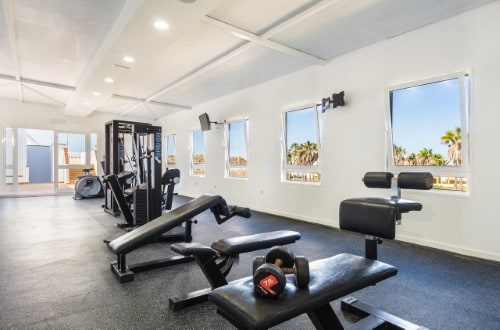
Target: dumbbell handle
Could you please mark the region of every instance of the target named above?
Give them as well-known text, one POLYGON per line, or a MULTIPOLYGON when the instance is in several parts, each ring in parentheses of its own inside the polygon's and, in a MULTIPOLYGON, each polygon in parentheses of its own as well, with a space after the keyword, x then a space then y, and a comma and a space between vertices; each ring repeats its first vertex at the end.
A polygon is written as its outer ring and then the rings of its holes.
POLYGON ((283 272, 283 273, 288 274, 296 274, 296 269, 294 268, 288 268, 282 267, 283 263, 283 260, 278 258, 279 259, 275 259, 274 264, 280 268, 283 272))

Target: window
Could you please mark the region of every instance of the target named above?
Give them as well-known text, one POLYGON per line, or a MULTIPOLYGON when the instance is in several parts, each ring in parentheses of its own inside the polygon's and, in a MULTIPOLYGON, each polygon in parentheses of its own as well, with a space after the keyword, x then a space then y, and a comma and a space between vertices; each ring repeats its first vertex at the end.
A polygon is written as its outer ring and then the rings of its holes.
POLYGON ((239 178, 247 178, 248 174, 247 168, 248 156, 248 120, 240 120, 236 121, 233 121, 226 125, 226 177, 239 178))
POLYGON ((390 116, 389 129, 390 134, 387 159, 389 169, 396 172, 407 171, 428 171, 434 174, 434 189, 466 192, 468 184, 469 163, 468 154, 468 124, 470 76, 465 73, 458 73, 427 80, 393 87, 389 89, 390 116))
POLYGON ((196 129, 191 132, 191 175, 201 176, 205 175, 204 149, 203 133, 200 129, 196 129))
POLYGON ((320 144, 321 119, 322 115, 320 106, 314 105, 306 108, 284 112, 283 117, 284 134, 283 141, 283 160, 282 181, 289 182, 298 182, 319 183, 321 178, 320 164, 321 142, 320 144))
POLYGON ((168 135, 166 138, 166 155, 167 159, 166 164, 167 162, 167 167, 172 166, 176 164, 175 157, 175 134, 171 134, 173 135, 168 135))

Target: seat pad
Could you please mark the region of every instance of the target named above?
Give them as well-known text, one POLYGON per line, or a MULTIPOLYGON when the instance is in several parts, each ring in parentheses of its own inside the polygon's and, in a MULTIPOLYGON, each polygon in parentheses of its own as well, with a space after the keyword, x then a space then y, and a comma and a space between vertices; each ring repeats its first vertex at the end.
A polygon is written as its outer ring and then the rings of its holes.
POLYGON ((329 303, 334 300, 364 288, 375 284, 398 273, 396 268, 382 262, 350 254, 340 254, 329 258, 314 261, 310 262, 310 282, 308 288, 299 290, 293 282, 293 275, 287 275, 287 283, 282 296, 278 299, 258 298, 254 293, 253 280, 251 276, 231 282, 227 285, 213 290, 209 295, 209 300, 213 302, 223 314, 232 318, 232 322, 239 324, 242 328, 255 329, 266 329, 329 303))
POLYGON ((215 250, 222 254, 233 256, 243 253, 269 248, 278 245, 284 245, 292 243, 301 238, 300 233, 294 231, 284 230, 276 231, 256 234, 223 239, 212 243, 211 247, 215 250))

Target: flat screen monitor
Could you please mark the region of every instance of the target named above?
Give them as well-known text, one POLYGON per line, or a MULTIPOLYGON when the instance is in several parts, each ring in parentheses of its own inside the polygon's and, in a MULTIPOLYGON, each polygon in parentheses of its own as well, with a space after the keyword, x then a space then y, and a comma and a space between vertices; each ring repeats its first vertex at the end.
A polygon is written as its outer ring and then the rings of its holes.
POLYGON ((211 129, 211 125, 208 114, 206 113, 204 113, 199 116, 199 118, 202 132, 203 131, 207 131, 211 129))

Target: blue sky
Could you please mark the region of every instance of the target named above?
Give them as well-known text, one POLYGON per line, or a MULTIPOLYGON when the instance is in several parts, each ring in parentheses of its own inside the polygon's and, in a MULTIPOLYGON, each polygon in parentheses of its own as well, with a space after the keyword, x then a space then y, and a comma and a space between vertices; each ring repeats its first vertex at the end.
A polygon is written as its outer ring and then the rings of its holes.
POLYGON ((175 155, 175 135, 168 135, 167 138, 167 148, 168 154, 175 155))
POLYGON ((392 125, 393 143, 406 149, 408 155, 412 153, 418 154, 419 151, 424 148, 432 149, 434 154, 440 154, 447 159, 447 145, 441 143, 441 138, 447 130, 453 130, 457 127, 460 127, 460 92, 458 79, 451 80, 398 90, 392 93, 393 110, 392 117, 392 125))
POLYGON ((315 117, 314 113, 315 109, 309 108, 310 109, 294 111, 287 112, 286 119, 286 125, 287 131, 286 137, 287 141, 286 142, 287 148, 294 142, 300 144, 304 143, 308 141, 312 142, 317 143, 317 139, 315 127, 315 117))
POLYGON ((233 157, 240 156, 246 159, 247 157, 246 146, 245 131, 246 121, 238 121, 236 122, 231 122, 229 128, 230 126, 229 133, 229 149, 230 147, 229 154, 233 157))
POLYGON ((203 138, 203 132, 200 130, 202 129, 197 129, 193 131, 193 154, 202 154, 204 153, 203 138))

